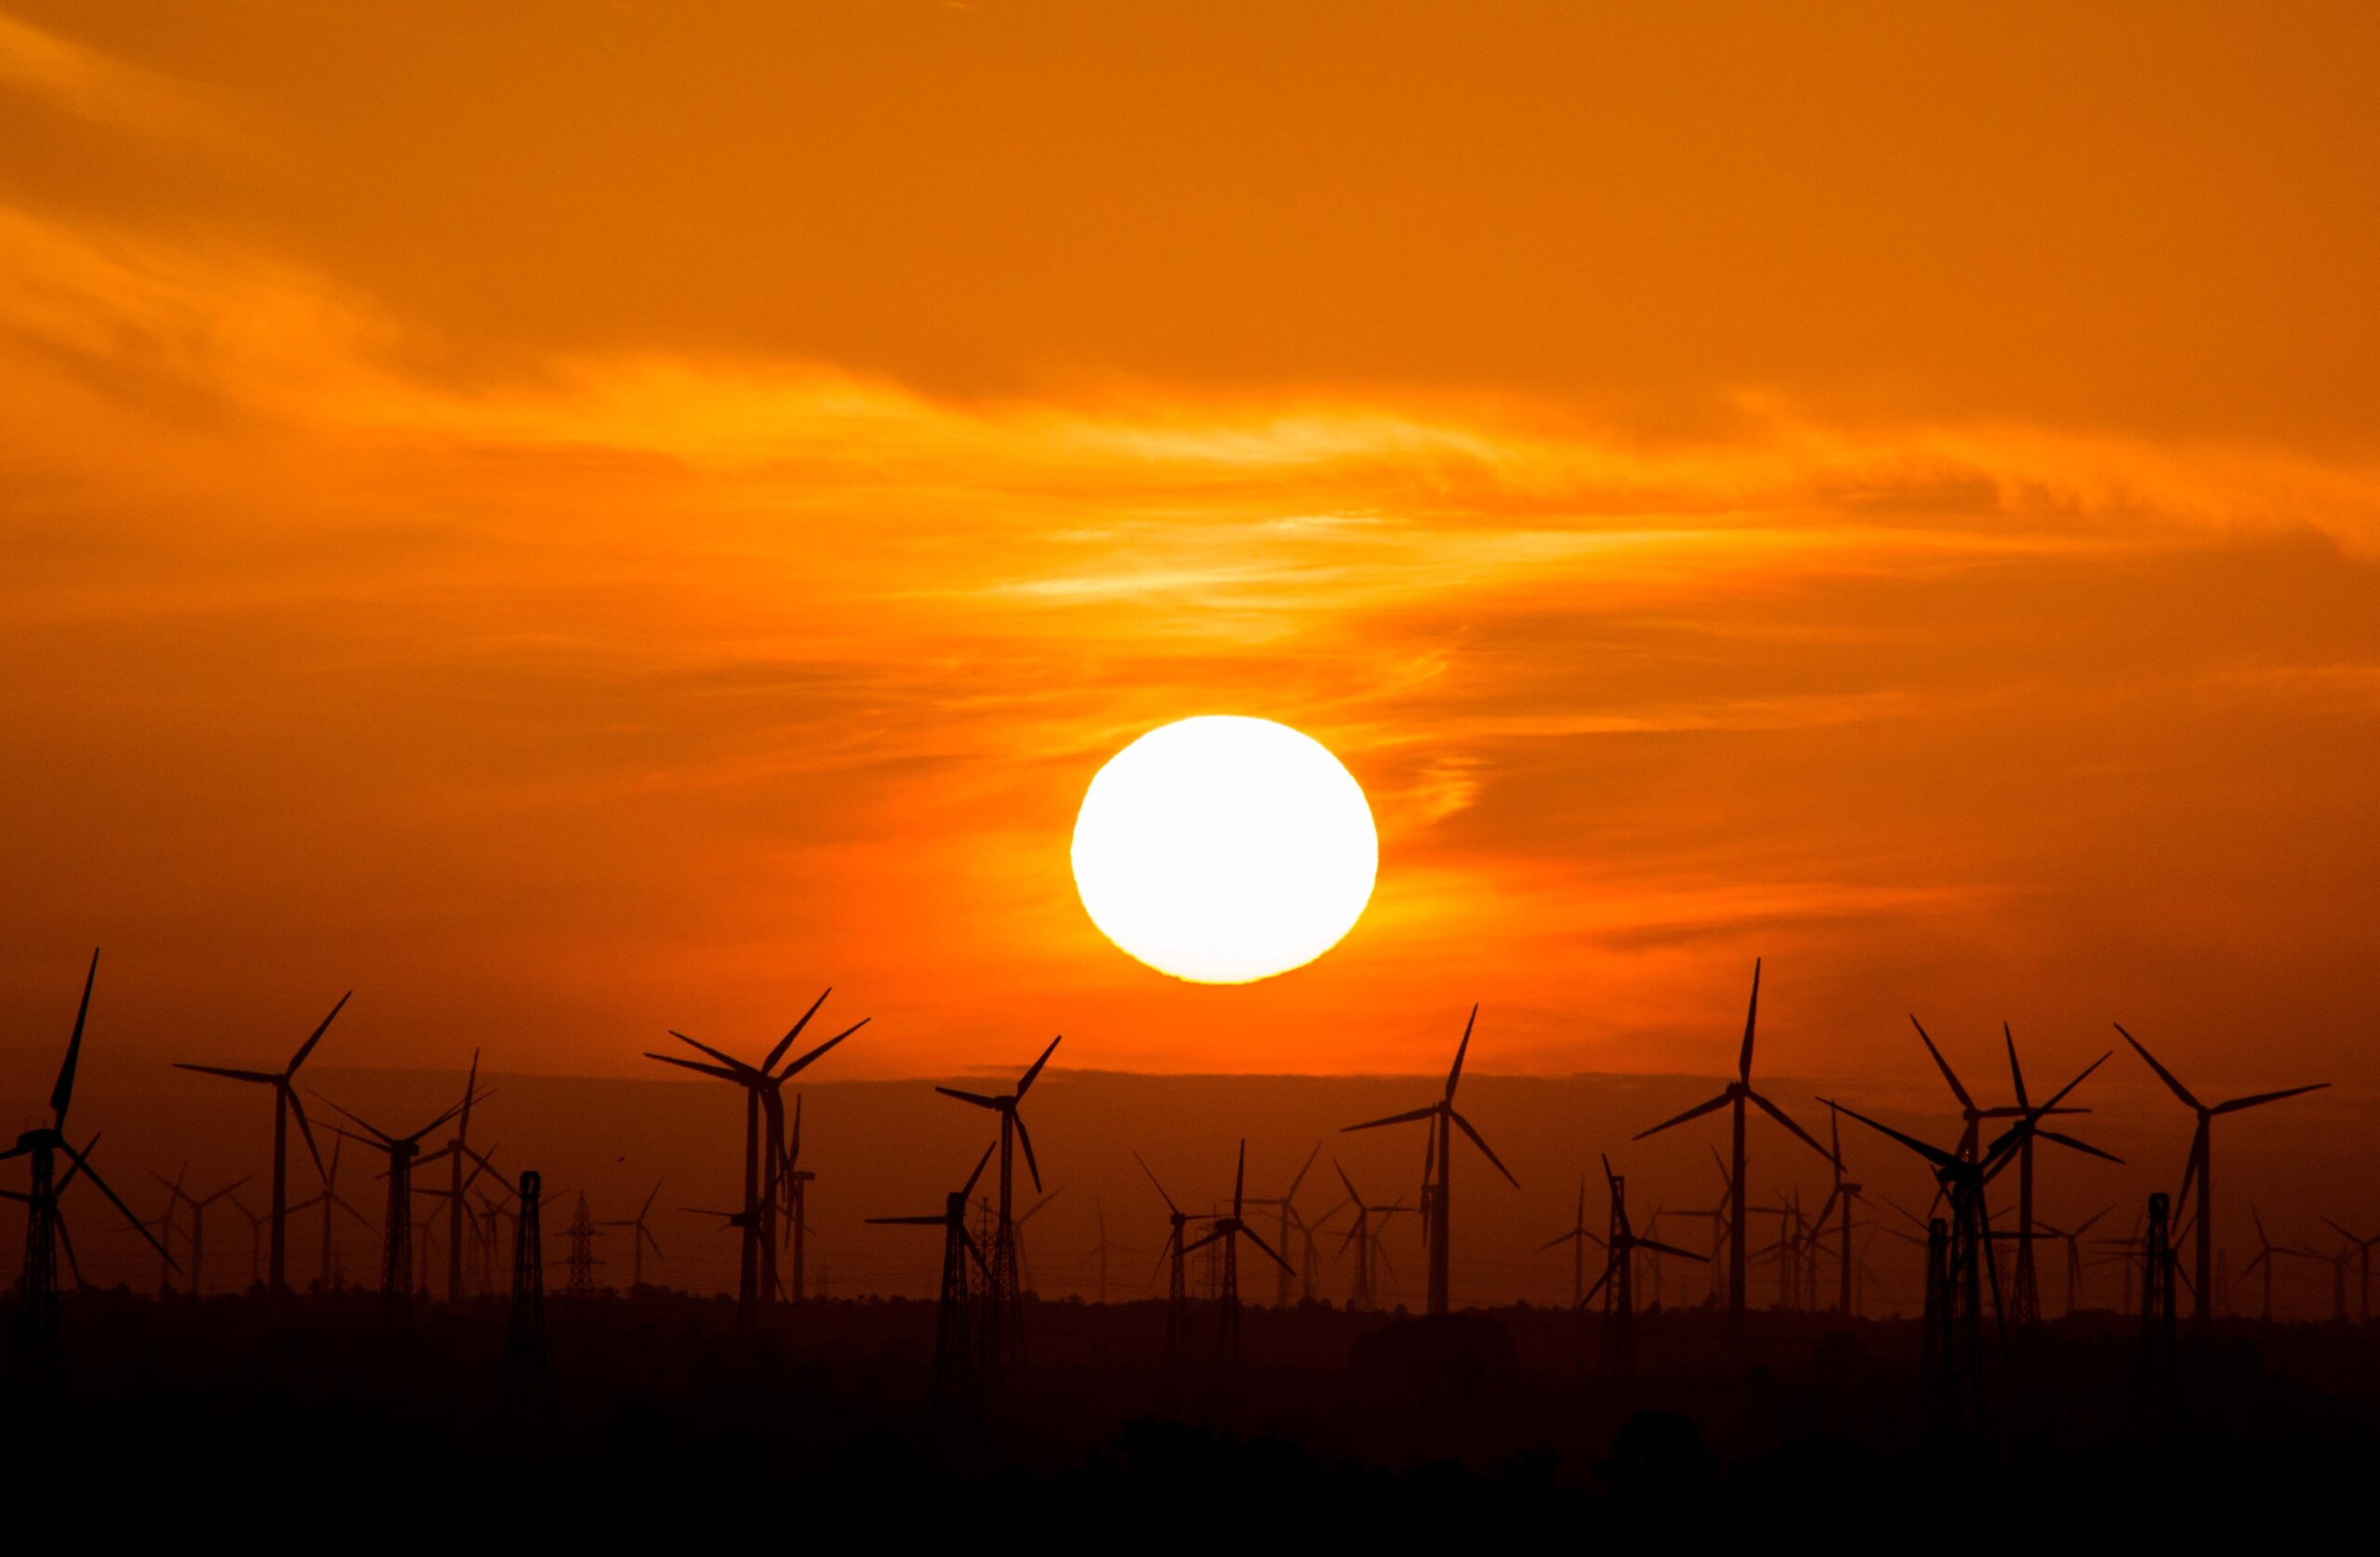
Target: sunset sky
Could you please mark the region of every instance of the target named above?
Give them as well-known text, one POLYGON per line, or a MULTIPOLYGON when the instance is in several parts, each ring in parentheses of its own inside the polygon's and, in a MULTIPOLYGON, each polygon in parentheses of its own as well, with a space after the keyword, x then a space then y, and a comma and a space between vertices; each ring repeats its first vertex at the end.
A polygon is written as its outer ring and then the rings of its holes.
POLYGON ((191 5, 0 1, 0 1015, 7 1045, 56 1050, 91 945, 108 947, 94 1031, 117 1051, 280 1057, 351 986, 343 1062, 628 1076, 667 1026, 758 1049, 823 988, 874 1026, 836 1061, 848 1079, 1019 1065, 1057 1031, 1078 1069, 1439 1072, 1474 999, 1485 1073, 1715 1072, 1728 1061, 1754 956, 1766 957, 1763 1031, 1799 1075, 1915 1079, 1907 1011, 1980 1050, 2005 1016, 2064 1072, 2132 1028, 2213 1094, 2320 1079, 2373 1090, 2380 762, 2380 10, 2369 6, 1703 6, 1056 3, 191 5), (1076 901, 1066 841, 1091 773, 1146 728, 1216 711, 1278 719, 1329 745, 1368 790, 1382 837, 1378 894, 1353 934, 1313 967, 1249 987, 1180 984, 1109 946, 1076 901))

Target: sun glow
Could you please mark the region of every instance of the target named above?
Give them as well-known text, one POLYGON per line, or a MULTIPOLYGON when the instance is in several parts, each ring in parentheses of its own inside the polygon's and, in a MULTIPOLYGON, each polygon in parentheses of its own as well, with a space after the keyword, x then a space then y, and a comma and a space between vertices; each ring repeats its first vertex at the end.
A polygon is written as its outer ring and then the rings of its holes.
POLYGON ((1160 971, 1192 982, 1236 984, 1271 977, 1313 960, 1340 942, 1369 901, 1377 871, 1378 841, 1369 807, 1357 782, 1329 750, 1306 735, 1271 720, 1206 715, 1162 726, 1137 738, 1103 766, 1086 793, 1074 833, 1071 861, 1081 901, 1098 929, 1128 954, 1160 971))

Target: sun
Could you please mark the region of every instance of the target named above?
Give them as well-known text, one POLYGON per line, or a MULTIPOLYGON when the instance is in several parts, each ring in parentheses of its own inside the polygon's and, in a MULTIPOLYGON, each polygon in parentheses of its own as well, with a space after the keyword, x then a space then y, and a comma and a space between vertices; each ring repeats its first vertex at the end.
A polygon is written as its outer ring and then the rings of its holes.
POLYGON ((1101 931, 1129 955, 1157 970, 1192 983, 1239 983, 1268 978, 1308 963, 1331 948, 1353 928, 1370 898, 1377 872, 1379 839, 1363 789, 1338 759, 1313 738, 1273 720, 1234 716, 1201 716, 1168 724, 1143 734, 1108 760, 1088 786, 1072 838, 1072 867, 1083 906, 1101 931))

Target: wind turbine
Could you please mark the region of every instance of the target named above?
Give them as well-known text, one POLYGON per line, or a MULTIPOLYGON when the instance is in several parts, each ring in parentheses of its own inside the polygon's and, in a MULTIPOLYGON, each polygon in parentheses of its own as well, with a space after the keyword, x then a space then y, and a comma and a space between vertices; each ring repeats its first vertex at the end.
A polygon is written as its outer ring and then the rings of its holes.
POLYGON ((2194 1255, 2193 1323, 2203 1328, 2212 1318, 2214 1210, 2211 1141, 2214 1118, 2327 1088, 2326 1082, 2238 1097, 2214 1105, 2203 1104, 2135 1037, 2118 1023, 2116 1029, 2197 1119, 2181 1191, 2173 1203, 2173 1215, 2178 1218, 2194 1184, 2198 1191, 2194 1255))
POLYGON ((1625 1178, 1613 1173, 1606 1155, 1601 1158, 1610 1198, 1610 1207, 1605 1271, 1580 1299, 1577 1306, 1582 1307, 1599 1292, 1605 1296, 1604 1339, 1606 1366, 1614 1376, 1626 1377, 1633 1372, 1633 1323, 1634 1308, 1633 1258, 1639 1248, 1701 1261, 1703 1256, 1634 1234, 1625 1206, 1625 1178))
MULTIPOLYGON (((1931 1166, 1952 1212, 1945 1241, 1941 1221, 1932 1223, 1932 1243, 1941 1243, 1939 1269, 1935 1268, 1936 1249, 1929 1244, 1928 1313, 1939 1326, 1945 1392, 1956 1390, 1962 1381, 1979 1409, 1981 1386, 1981 1314, 1986 1264, 1991 1261, 1991 1238, 1984 1205, 1984 1188, 1989 1180, 2012 1160, 2025 1132, 2021 1125, 2003 1133, 1972 1160, 1894 1129, 1849 1107, 1820 1100, 1920 1155, 1931 1166)), ((2066 1096, 2105 1061, 2103 1056, 2028 1116, 2035 1122, 2063 1102, 2066 1096)), ((1990 1286, 1995 1303, 1999 1300, 1996 1272, 1990 1286)))
POLYGON ((270 1218, 269 1290, 276 1299, 286 1296, 287 1146, 289 1122, 294 1115, 302 1139, 320 1174, 323 1162, 294 1084, 295 1076, 353 993, 344 994, 280 1072, 268 1072, 176 1062, 175 1068, 272 1088, 275 1098, 270 1218))
POLYGON ((1475 1128, 1453 1106, 1454 1098, 1478 1010, 1474 1004, 1440 1100, 1424 1107, 1345 1128, 1349 1132, 1415 1121, 1430 1122, 1430 1159, 1435 1166, 1435 1183, 1428 1186, 1428 1204, 1424 1222, 1429 1247, 1427 1313, 1435 1315, 1448 1313, 1450 1263, 1450 1177, 1452 1128, 1460 1128, 1516 1190, 1518 1182, 1475 1128))
POLYGON ((1864 1185, 1847 1179, 1842 1158, 1839 1107, 1830 1103, 1830 1144, 1833 1180, 1829 1196, 1813 1221, 1818 1232, 1812 1235, 1814 1245, 1823 1235, 1828 1217, 1839 1207, 1841 1217, 1835 1233, 1840 1244, 1838 1312, 1848 1317, 1855 1312, 1854 1290, 1856 1257, 1853 1243, 1853 1207, 1864 1194, 1864 1185))
POLYGON ((331 1290, 335 1280, 336 1250, 335 1210, 343 1209, 369 1233, 378 1234, 370 1220, 337 1192, 336 1183, 339 1173, 345 1136, 341 1134, 335 1141, 333 1155, 323 1180, 323 1188, 313 1196, 288 1207, 289 1211, 302 1211, 320 1205, 322 1221, 318 1284, 324 1291, 331 1290))
POLYGON ((1605 1239, 1589 1230, 1585 1221, 1586 1179, 1581 1176, 1573 1226, 1540 1246, 1538 1253, 1547 1252, 1566 1243, 1573 1245, 1573 1279, 1571 1300, 1573 1309, 1583 1306, 1587 1292, 1584 1276, 1586 1246, 1590 1243, 1608 1248, 1605 1239))
POLYGON ((733 1224, 741 1231, 737 1320, 740 1332, 752 1334, 777 1282, 774 1227, 779 1160, 784 1151, 783 1084, 868 1023, 866 1018, 778 1069, 778 1064, 832 991, 826 989, 756 1067, 672 1029, 669 1035, 701 1052, 715 1064, 647 1051, 646 1058, 734 1084, 746 1091, 746 1115, 743 1210, 733 1224), (767 1125, 764 1148, 761 1128, 763 1115, 767 1125))
POLYGON ((2243 1278, 2261 1267, 2263 1271, 2261 1320, 2269 1325, 2273 1319, 2274 1272, 2278 1262, 2276 1256, 2286 1255, 2319 1261, 2322 1257, 2309 1250, 2294 1246, 2276 1246, 2270 1242, 2257 1208, 2251 1203, 2252 1220, 2259 1246, 2258 1254, 2240 1272, 2243 1278))
POLYGON ((1193 1216, 1181 1210, 1136 1149, 1131 1154, 1169 1207, 1169 1234, 1159 1256, 1158 1269, 1170 1269, 1166 1314, 1167 1356, 1169 1368, 1179 1370, 1187 1361, 1187 1298, 1185 1274, 1186 1228, 1193 1216))
POLYGON ((2359 1259, 2360 1303, 2360 1318, 2367 1324, 2371 1318, 2371 1250, 2373 1243, 2380 1243, 2380 1234, 2370 1237, 2360 1237, 2326 1216, 2323 1221, 2355 1247, 2359 1259))
POLYGON ((403 1313, 410 1302, 414 1288, 411 1169, 422 1138, 458 1115, 469 1101, 467 1097, 410 1135, 392 1136, 333 1102, 331 1107, 369 1134, 362 1137, 335 1126, 329 1127, 341 1136, 381 1150, 388 1156, 388 1195, 382 1229, 383 1242, 381 1289, 384 1311, 392 1317, 403 1313))
MULTIPOLYGON (((464 1223, 469 1213, 464 1169, 472 1155, 468 1143, 473 1103, 487 1095, 477 1092, 476 1080, 481 1052, 475 1048, 455 1136, 436 1152, 419 1159, 415 1165, 416 1170, 443 1158, 450 1163, 450 1181, 446 1190, 433 1193, 448 1201, 447 1267, 447 1301, 458 1305, 463 1298, 464 1223)), ((481 1169, 473 1168, 473 1178, 481 1169)))
POLYGON ((791 1275, 787 1296, 790 1304, 799 1305, 806 1297, 806 1240, 810 1230, 806 1219, 806 1187, 816 1179, 814 1171, 799 1167, 802 1140, 802 1098, 797 1093, 788 1143, 781 1164, 780 1178, 785 1187, 785 1223, 791 1254, 791 1275))
POLYGON ((1185 1253, 1211 1244, 1221 1244, 1222 1272, 1219 1310, 1218 1365, 1224 1369, 1236 1368, 1240 1358, 1240 1304, 1237 1277, 1237 1240, 1243 1236, 1285 1270, 1289 1262, 1245 1222, 1244 1214, 1245 1140, 1240 1141, 1232 1207, 1228 1215, 1216 1218, 1210 1230, 1197 1241, 1187 1246, 1185 1253))
POLYGON ((632 1255, 631 1290, 643 1286, 642 1260, 644 1248, 649 1245, 656 1258, 665 1258, 656 1240, 646 1226, 647 1218, 662 1186, 662 1181, 658 1181, 635 1218, 609 1220, 599 1224, 603 1227, 624 1227, 632 1229, 631 1243, 632 1255))
POLYGON ((1021 1144, 1035 1191, 1042 1186, 1030 1138, 1018 1111, 1021 1102, 1063 1039, 1060 1034, 1027 1069, 1012 1092, 989 1095, 937 1085, 938 1093, 996 1113, 999 1116, 998 1207, 989 1264, 993 1283, 987 1319, 992 1366, 1014 1363, 1018 1355, 1021 1304, 1015 1231, 1012 1171, 1014 1149, 1021 1144))
MULTIPOLYGON (((1277 1236, 1280 1247, 1285 1250, 1289 1247, 1291 1231, 1303 1229, 1304 1224, 1294 1205, 1297 1193, 1321 1149, 1322 1141, 1317 1141, 1282 1195, 1269 1198, 1250 1198, 1247 1204, 1251 1208, 1275 1208, 1277 1213, 1277 1236)), ((1286 1309, 1291 1304, 1292 1272, 1285 1268, 1276 1273, 1276 1307, 1286 1309)))
POLYGON ((20 1280, 18 1315, 20 1341, 36 1367, 46 1369, 55 1357, 58 1330, 56 1253, 60 1238, 64 1236, 73 1264, 72 1241, 60 1216, 59 1196, 77 1174, 86 1177, 171 1266, 171 1256, 90 1164, 87 1148, 78 1152, 64 1134, 99 954, 95 948, 66 1053, 50 1095, 51 1123, 21 1132, 14 1147, 0 1155, 0 1161, 20 1156, 29 1157, 30 1180, 27 1191, 0 1193, 27 1206, 26 1254, 20 1280), (73 1164, 64 1181, 55 1178, 55 1159, 61 1153, 73 1164))
POLYGON ((1357 1262, 1350 1309, 1368 1312, 1378 1304, 1375 1261, 1385 1260, 1382 1243, 1386 1227, 1396 1214, 1419 1214, 1415 1209, 1403 1207, 1400 1198, 1383 1207, 1367 1202, 1335 1156, 1333 1166, 1348 1193, 1348 1204, 1354 1207, 1355 1219, 1337 1251, 1342 1256, 1350 1246, 1355 1247, 1357 1262))
MULTIPOLYGON (((2034 1235, 2034 1145, 2037 1139, 2048 1140, 2070 1150, 2121 1165, 2123 1159, 2066 1133, 2044 1128, 2042 1122, 2050 1110, 2031 1107, 2011 1033, 2003 1022, 2003 1033, 2017 1104, 2017 1119, 2009 1130, 2018 1141, 2019 1201, 2018 1224, 2015 1239, 2017 1254, 2012 1306, 2016 1322, 2028 1326, 2040 1322, 2039 1293, 2032 1249, 2034 1235)), ((2109 1056, 2104 1054, 2082 1074, 2086 1076, 2109 1056)))
POLYGON ((204 1249, 204 1217, 206 1208, 248 1183, 250 1176, 246 1176, 210 1194, 200 1196, 187 1194, 177 1181, 168 1181, 152 1172, 152 1176, 188 1209, 190 1221, 188 1284, 190 1296, 195 1298, 201 1295, 204 1249))
POLYGON ((1731 1344, 1740 1346, 1744 1334, 1748 1248, 1746 1239, 1747 1197, 1744 1191, 1746 1166, 1746 1103, 1755 1105, 1815 1151, 1825 1156, 1827 1150, 1774 1103, 1753 1089, 1751 1080, 1762 963, 1757 958, 1739 1061, 1739 1075, 1716 1097, 1635 1136, 1638 1141, 1724 1107, 1731 1109, 1732 1152, 1727 1176, 1730 1188, 1728 1230, 1729 1334, 1731 1344))
POLYGON ((966 1225, 969 1197, 997 1147, 988 1145, 961 1188, 946 1194, 943 1212, 938 1215, 871 1218, 870 1224, 937 1226, 944 1231, 944 1255, 937 1313, 936 1345, 932 1379, 934 1395, 946 1403, 965 1397, 980 1380, 974 1347, 977 1327, 971 1317, 969 1264, 990 1281, 990 1269, 966 1225))
POLYGON ((2061 1231, 2054 1228, 2045 1229, 2051 1235, 2062 1239, 2066 1246, 2066 1280, 2065 1313, 2069 1316, 2077 1312, 2079 1289, 2084 1272, 2085 1263, 2081 1246, 2082 1238, 2115 1207, 2109 1205, 2070 1229, 2061 1231))
POLYGON ((1061 1185, 1038 1200, 1016 1218, 1014 1227, 1021 1289, 1038 1292, 1031 1274, 1024 1231, 1025 1226, 1037 1215, 1063 1194, 1065 1186, 1061 1185))

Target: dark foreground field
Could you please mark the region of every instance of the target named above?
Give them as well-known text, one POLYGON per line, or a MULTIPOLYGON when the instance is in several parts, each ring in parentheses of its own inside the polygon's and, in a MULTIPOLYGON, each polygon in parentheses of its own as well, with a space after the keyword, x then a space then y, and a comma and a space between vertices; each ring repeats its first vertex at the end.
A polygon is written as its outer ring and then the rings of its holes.
MULTIPOLYGON (((1474 1512, 1518 1535, 1523 1522, 1595 1518, 1698 1531, 1719 1520, 1810 1535, 1840 1523, 1877 1542, 1912 1518, 1958 1533, 2171 1527, 2255 1510, 2284 1521, 2347 1512, 2380 1449, 2380 1335, 2369 1326, 2228 1326, 2183 1344, 2173 1398, 2143 1401, 2135 1326, 2112 1313, 2061 1320, 1996 1356, 1982 1427, 1945 1424, 1917 1383, 1912 1324, 1755 1314, 1753 1358, 1729 1362, 1719 1315, 1694 1310, 1643 1317, 1637 1379, 1601 1377, 1593 1322, 1526 1307, 1433 1323, 1316 1308, 1246 1311, 1246 1366, 1227 1379, 1204 1365, 1177 1379, 1161 1367, 1162 1304, 1030 1304, 1027 1366, 986 1412, 927 1407, 932 1308, 910 1301, 812 1301, 755 1345, 734 1340, 726 1302, 647 1292, 549 1304, 555 1399, 542 1411, 500 1405, 506 1308, 496 1300, 390 1326, 369 1297, 299 1299, 281 1320, 258 1298, 154 1300, 114 1292, 67 1299, 65 1377, 46 1392, 20 1373, 7 1389, 10 1478, 20 1494, 109 1534, 256 1530, 265 1537, 553 1539, 569 1531, 777 1532, 803 1539, 804 1519, 881 1519, 899 1535, 991 1518, 1066 1547, 1130 1538, 1257 1540, 1295 1531, 1401 1530, 1474 1512)), ((1211 1309, 1196 1305, 1199 1351, 1210 1343, 1211 1309)))

